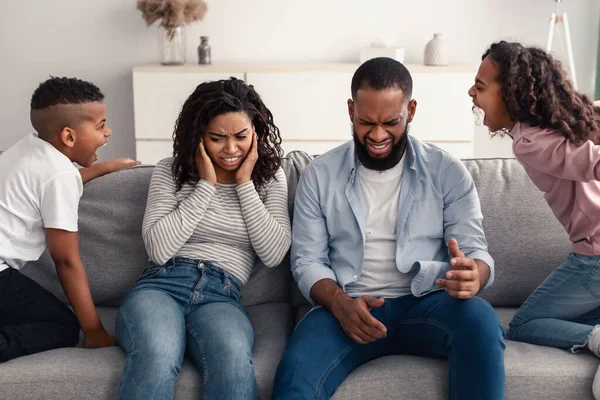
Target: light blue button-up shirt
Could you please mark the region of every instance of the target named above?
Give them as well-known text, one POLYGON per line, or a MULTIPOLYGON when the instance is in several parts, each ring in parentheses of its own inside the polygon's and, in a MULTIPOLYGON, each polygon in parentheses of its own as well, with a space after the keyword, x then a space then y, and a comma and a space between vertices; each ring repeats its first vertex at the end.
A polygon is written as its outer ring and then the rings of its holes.
MULTIPOLYGON (((470 175, 462 162, 439 148, 410 137, 404 160, 405 164, 399 198, 396 237, 396 266, 400 272, 414 274, 410 289, 413 295, 420 296, 442 288, 435 284, 436 278, 444 278, 450 267, 447 243, 450 238, 455 238, 466 257, 483 261, 490 267, 490 277, 485 287, 492 285, 494 278, 494 261, 487 251, 487 244, 482 226, 482 216, 477 191, 470 175)), ((352 140, 313 160, 302 173, 296 193, 292 234, 291 261, 293 275, 305 297, 314 304, 314 300, 310 296, 311 287, 320 280, 327 278, 334 280, 342 288, 361 277, 364 256, 365 230, 366 216, 359 184, 356 178, 356 156, 352 140)))

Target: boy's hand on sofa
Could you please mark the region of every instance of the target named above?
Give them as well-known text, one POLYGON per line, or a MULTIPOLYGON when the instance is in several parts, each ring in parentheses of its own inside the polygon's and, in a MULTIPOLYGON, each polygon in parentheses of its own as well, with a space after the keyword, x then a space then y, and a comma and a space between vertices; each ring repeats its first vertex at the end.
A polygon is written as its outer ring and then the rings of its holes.
POLYGON ((114 346, 116 344, 116 340, 115 336, 106 331, 103 327, 102 329, 92 332, 85 334, 84 332, 84 337, 83 346, 90 349, 114 346))
POLYGON ((130 168, 136 166, 141 165, 141 161, 137 161, 130 158, 122 158, 113 160, 106 162, 108 171, 108 173, 110 173, 118 171, 122 169, 130 168))
POLYGON ((96 178, 119 170, 136 166, 141 164, 141 162, 133 160, 129 158, 122 158, 114 160, 96 163, 89 167, 81 168, 79 170, 84 184, 96 178))
POLYGON ((448 247, 451 257, 450 264, 452 269, 446 275, 446 279, 437 279, 436 284, 442 287, 451 296, 460 299, 469 299, 476 295, 481 288, 481 283, 479 273, 479 268, 475 260, 467 257, 461 252, 455 239, 448 240, 448 247))

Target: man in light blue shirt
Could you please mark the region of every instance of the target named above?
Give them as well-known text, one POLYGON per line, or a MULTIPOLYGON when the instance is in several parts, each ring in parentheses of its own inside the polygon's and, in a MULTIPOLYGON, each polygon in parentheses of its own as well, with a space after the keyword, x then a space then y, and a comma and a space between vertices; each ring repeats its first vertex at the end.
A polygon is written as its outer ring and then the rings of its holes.
POLYGON ((450 359, 449 399, 502 399, 504 394, 504 331, 493 308, 476 294, 494 281, 494 263, 487 251, 478 196, 471 177, 462 163, 443 150, 408 136, 408 126, 416 114, 417 102, 412 97, 412 78, 403 64, 388 58, 376 58, 361 64, 351 81, 352 99, 347 101, 353 132, 353 140, 317 158, 303 171, 296 194, 291 257, 293 275, 305 297, 315 306, 295 329, 276 373, 274 399, 328 399, 351 371, 367 361, 390 354, 409 354, 450 359))

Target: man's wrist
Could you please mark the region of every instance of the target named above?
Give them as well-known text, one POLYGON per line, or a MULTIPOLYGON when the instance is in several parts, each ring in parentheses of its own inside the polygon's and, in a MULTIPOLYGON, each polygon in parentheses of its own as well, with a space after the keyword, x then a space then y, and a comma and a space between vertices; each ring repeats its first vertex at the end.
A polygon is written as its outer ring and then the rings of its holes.
POLYGON ((491 269, 487 263, 483 261, 478 259, 474 259, 478 269, 478 275, 479 279, 480 287, 478 291, 479 293, 485 287, 489 279, 491 273, 491 269))
POLYGON ((329 310, 332 314, 337 315, 339 310, 343 307, 344 303, 351 299, 342 289, 338 287, 338 288, 333 294, 331 298, 331 302, 329 306, 329 310))

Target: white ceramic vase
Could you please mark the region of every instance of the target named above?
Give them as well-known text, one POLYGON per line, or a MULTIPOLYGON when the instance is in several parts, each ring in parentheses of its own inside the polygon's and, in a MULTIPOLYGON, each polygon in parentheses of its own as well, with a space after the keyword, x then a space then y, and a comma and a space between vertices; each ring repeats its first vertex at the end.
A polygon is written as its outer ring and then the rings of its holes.
POLYGON ((445 66, 449 64, 449 59, 447 45, 446 41, 442 33, 435 33, 433 38, 427 43, 425 47, 424 58, 424 65, 441 66, 445 66))

